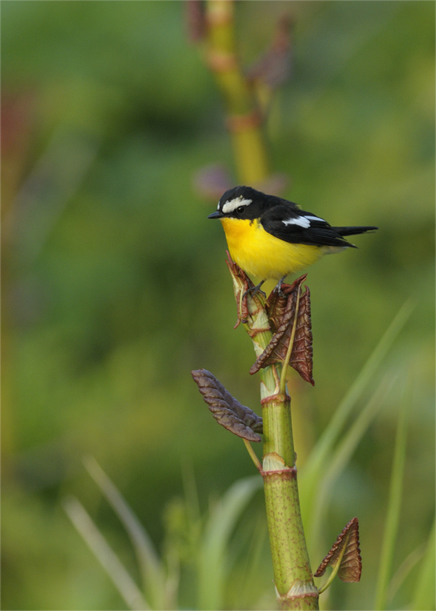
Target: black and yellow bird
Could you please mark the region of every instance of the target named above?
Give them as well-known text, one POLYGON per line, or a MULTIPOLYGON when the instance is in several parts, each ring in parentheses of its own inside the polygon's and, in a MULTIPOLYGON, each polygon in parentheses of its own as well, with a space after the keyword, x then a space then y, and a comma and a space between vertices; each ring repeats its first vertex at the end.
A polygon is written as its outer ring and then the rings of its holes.
POLYGON ((245 272, 262 280, 259 286, 267 279, 277 279, 280 287, 286 276, 299 271, 313 264, 325 254, 332 254, 354 245, 345 240, 344 236, 359 234, 378 229, 373 226, 360 226, 332 227, 328 222, 312 213, 301 210, 296 204, 276 196, 268 195, 246 186, 238 186, 225 192, 219 201, 217 211, 211 214, 208 218, 221 220, 225 233, 231 257, 245 272))

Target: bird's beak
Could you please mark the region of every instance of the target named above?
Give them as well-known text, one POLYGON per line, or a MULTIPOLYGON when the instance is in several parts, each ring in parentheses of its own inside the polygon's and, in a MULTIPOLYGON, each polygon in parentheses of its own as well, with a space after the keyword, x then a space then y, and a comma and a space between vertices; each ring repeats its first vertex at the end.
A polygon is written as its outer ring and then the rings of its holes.
POLYGON ((218 219, 223 217, 224 216, 222 212, 218 211, 215 212, 211 214, 206 218, 210 219, 218 219))

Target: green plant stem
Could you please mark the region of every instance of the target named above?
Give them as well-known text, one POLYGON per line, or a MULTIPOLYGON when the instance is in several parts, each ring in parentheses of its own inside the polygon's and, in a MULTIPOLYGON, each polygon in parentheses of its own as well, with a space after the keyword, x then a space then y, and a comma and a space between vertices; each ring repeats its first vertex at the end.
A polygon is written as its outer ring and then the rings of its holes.
POLYGON ((346 546, 344 545, 340 554, 335 564, 334 568, 326 581, 319 589, 319 594, 323 593, 330 586, 337 574, 341 565, 342 560, 345 552, 346 550, 346 546))
POLYGON ((249 441, 245 439, 243 439, 244 444, 257 469, 261 472, 262 466, 251 445, 249 441))
MULTIPOLYGON (((298 492, 297 474, 293 441, 290 402, 289 396, 276 393, 274 388, 274 393, 262 400, 262 406, 264 433, 264 458, 274 456, 273 460, 268 460, 268 470, 261 471, 263 475, 268 525, 276 586, 279 596, 279 601, 282 609, 318 609, 318 591, 314 585, 302 522, 298 492)), ((263 466, 266 468, 266 459, 263 466)), ((279 369, 278 365, 272 367, 279 369)))
POLYGON ((255 184, 265 179, 269 173, 265 142, 261 127, 261 117, 254 94, 249 87, 238 62, 235 50, 234 19, 234 2, 230 0, 208 0, 206 5, 207 35, 207 60, 210 68, 213 73, 224 100, 227 116, 227 126, 230 132, 239 178, 245 184, 255 184))
MULTIPOLYGON (((264 484, 268 524, 276 588, 280 605, 284 609, 318 609, 318 591, 314 585, 303 528, 299 501, 291 418, 290 399, 287 395, 285 380, 287 366, 276 364, 265 368, 260 372, 264 428, 264 459, 262 473, 264 484)), ((239 178, 242 184, 258 184, 268 178, 269 170, 266 148, 261 126, 261 116, 256 99, 241 70, 235 52, 234 17, 234 2, 230 0, 208 0, 206 4, 207 36, 207 59, 224 99, 227 115, 227 125, 231 134, 239 178)), ((257 296, 248 300, 250 313, 249 321, 244 325, 253 341, 256 356, 260 355, 272 339, 263 297, 257 296)), ((233 275, 236 300, 240 309, 239 299, 243 291, 233 275)))
MULTIPOLYGON (((318 592, 313 580, 302 521, 299 500, 290 404, 290 397, 285 393, 280 393, 280 382, 282 374, 282 367, 279 363, 263 368, 260 373, 263 421, 264 455, 262 475, 264 483, 267 517, 275 581, 280 607, 284 609, 318 609, 318 592)), ((249 302, 250 318, 245 327, 253 341, 255 351, 258 356, 266 347, 271 339, 268 318, 264 307, 265 303, 262 297, 258 296, 249 302)))

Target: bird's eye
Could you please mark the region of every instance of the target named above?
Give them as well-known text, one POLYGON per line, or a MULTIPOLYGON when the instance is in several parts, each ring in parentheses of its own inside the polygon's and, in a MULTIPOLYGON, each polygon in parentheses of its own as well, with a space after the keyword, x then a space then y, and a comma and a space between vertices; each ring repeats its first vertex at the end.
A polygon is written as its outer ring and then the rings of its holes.
POLYGON ((244 211, 244 206, 238 206, 240 207, 236 208, 236 212, 240 214, 244 211))

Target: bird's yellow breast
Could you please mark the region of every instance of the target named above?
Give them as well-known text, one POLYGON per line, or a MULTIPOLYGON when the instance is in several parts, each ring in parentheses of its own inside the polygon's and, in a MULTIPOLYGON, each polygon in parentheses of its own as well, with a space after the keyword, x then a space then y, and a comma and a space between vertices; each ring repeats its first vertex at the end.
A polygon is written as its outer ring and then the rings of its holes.
POLYGON ((321 247, 309 245, 288 243, 265 231, 262 225, 256 220, 243 220, 230 218, 221 219, 230 253, 233 260, 247 273, 255 276, 262 280, 269 279, 274 279, 278 280, 289 274, 294 273, 309 266, 317 261, 324 253, 321 247))

